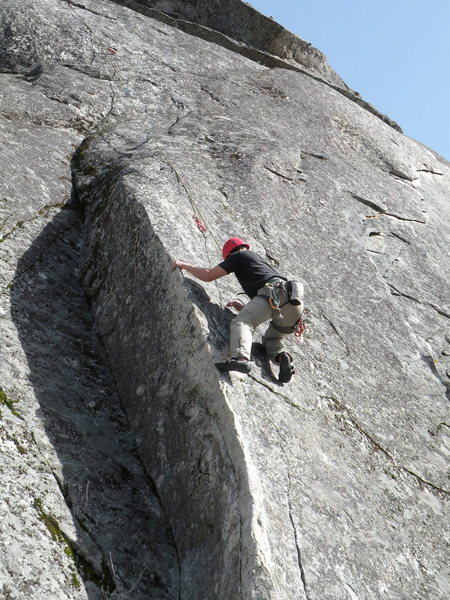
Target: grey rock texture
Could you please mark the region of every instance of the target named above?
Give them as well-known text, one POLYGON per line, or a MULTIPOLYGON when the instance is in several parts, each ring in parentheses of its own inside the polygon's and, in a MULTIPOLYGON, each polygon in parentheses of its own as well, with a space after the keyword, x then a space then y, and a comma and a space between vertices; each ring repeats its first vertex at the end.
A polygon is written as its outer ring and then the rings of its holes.
POLYGON ((406 136, 346 88, 319 53, 280 29, 279 25, 255 14, 242 2, 225 11, 220 3, 186 2, 33 1, 4 0, 1 10, 0 65, 1 188, 0 195, 1 442, 2 458, 0 589, 5 598, 221 600, 443 599, 449 597, 444 532, 447 510, 448 419, 450 334, 448 324, 449 163, 406 136), (286 274, 304 279, 309 320, 305 344, 289 343, 298 371, 288 385, 279 385, 270 366, 255 348, 256 367, 250 376, 219 374, 212 363, 226 354, 231 312, 223 306, 240 291, 232 276, 208 285, 169 271, 170 256, 213 267, 220 260, 220 244, 231 235, 241 235, 286 274), (194 218, 206 224, 206 234, 199 231, 194 218))
MULTIPOLYGON (((261 14, 248 4, 239 0, 231 0, 225 5, 219 0, 136 0, 133 4, 149 8, 153 8, 162 13, 170 16, 177 21, 187 21, 207 28, 225 35, 249 48, 254 48, 286 60, 295 66, 299 65, 310 70, 312 74, 322 77, 328 81, 342 87, 347 87, 340 77, 332 70, 323 54, 309 43, 292 34, 272 19, 261 14)), ((130 4, 129 0, 118 0, 119 4, 130 4)), ((187 24, 178 26, 187 28, 187 24)))
POLYGON ((190 34, 236 52, 267 67, 288 69, 307 74, 342 94, 379 117, 400 132, 400 126, 363 99, 358 92, 352 91, 331 68, 323 54, 309 43, 295 36, 271 19, 259 13, 249 5, 239 0, 230 0, 225 6, 218 0, 209 1, 199 0, 191 0, 180 2, 176 0, 111 0, 117 3, 190 34))

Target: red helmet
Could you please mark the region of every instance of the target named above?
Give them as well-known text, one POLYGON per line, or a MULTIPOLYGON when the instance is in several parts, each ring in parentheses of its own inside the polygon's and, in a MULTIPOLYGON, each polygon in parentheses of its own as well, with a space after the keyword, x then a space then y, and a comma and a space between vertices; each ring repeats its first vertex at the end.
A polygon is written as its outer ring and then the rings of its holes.
POLYGON ((224 244, 222 250, 222 254, 225 261, 229 255, 232 251, 234 249, 240 246, 245 246, 248 250, 251 246, 246 242, 239 238, 235 237, 227 240, 224 244))

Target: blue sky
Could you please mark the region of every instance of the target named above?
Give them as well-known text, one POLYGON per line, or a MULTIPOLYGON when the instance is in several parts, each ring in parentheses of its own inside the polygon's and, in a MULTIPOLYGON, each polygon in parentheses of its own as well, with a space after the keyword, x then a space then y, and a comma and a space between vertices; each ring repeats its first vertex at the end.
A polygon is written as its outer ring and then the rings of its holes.
POLYGON ((250 4, 323 52, 334 69, 350 87, 359 92, 364 99, 396 121, 407 135, 419 141, 450 160, 450 0, 248 0, 250 4))

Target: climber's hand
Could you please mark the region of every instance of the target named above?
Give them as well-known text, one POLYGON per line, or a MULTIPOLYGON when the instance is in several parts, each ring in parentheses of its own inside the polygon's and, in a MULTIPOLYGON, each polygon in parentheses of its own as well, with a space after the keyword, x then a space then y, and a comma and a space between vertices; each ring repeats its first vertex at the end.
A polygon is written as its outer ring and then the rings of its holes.
POLYGON ((238 312, 242 310, 244 308, 244 304, 239 301, 235 300, 231 301, 226 304, 226 307, 231 308, 235 308, 238 312))
POLYGON ((182 269, 182 265, 181 261, 172 261, 170 265, 171 272, 177 269, 182 269))

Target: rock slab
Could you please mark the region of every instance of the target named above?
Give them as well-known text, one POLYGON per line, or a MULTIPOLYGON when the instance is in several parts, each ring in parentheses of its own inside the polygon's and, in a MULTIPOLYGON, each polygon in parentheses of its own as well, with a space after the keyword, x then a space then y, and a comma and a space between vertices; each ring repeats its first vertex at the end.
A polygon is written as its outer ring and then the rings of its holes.
MULTIPOLYGON (((90 598, 233 599, 448 598, 444 528, 447 505, 449 357, 447 252, 449 164, 439 156, 408 138, 353 95, 313 48, 314 65, 283 54, 273 32, 280 26, 267 23, 267 46, 256 40, 243 19, 241 29, 221 7, 212 12, 201 2, 18 2, 2 2, 0 123, 2 138, 0 249, 2 288, 1 436, 4 456, 2 591, 5 598, 90 598), (211 267, 218 262, 222 240, 238 233, 285 274, 305 280, 309 318, 305 345, 289 345, 298 366, 295 380, 282 387, 260 353, 251 376, 220 376, 212 362, 226 354, 230 313, 223 305, 240 291, 231 276, 207 285, 169 271, 170 256, 211 267), (206 225, 206 234, 197 229, 196 218, 206 225)), ((249 7, 238 2, 232 15, 248 13, 249 7)))

